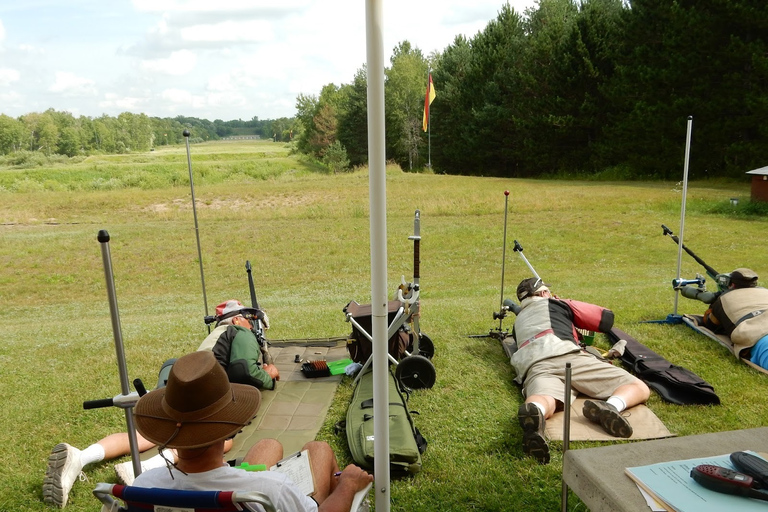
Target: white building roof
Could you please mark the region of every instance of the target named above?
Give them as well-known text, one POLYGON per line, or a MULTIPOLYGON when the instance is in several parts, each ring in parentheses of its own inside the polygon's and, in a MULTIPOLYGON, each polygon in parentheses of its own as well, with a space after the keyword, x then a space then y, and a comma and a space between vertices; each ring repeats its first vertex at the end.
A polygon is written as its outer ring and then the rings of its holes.
POLYGON ((746 174, 759 175, 768 175, 768 166, 756 169, 746 172, 746 174))

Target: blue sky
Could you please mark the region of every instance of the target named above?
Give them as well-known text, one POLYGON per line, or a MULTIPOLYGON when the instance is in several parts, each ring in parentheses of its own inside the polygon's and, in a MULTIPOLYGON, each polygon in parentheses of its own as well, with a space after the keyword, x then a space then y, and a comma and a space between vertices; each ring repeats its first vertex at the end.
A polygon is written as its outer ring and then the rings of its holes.
MULTIPOLYGON (((126 111, 160 117, 189 116, 215 120, 290 117, 295 114, 295 101, 298 94, 317 95, 326 83, 349 83, 366 62, 365 0, 24 0, 0 2, 0 113, 14 117, 51 108, 86 116, 115 115, 126 111)), ((497 16, 504 0, 383 0, 385 58, 388 63, 392 48, 405 39, 426 54, 443 50, 459 33, 471 38, 497 16)), ((511 0, 510 5, 519 12, 535 4, 535 0, 511 0)))

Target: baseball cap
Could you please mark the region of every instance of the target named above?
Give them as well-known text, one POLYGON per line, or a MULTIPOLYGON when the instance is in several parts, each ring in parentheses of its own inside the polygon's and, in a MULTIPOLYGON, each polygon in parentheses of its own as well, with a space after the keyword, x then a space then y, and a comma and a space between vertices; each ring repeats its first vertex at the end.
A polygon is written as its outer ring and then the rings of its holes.
POLYGON ((538 291, 540 291, 543 287, 548 289, 549 285, 545 283, 539 278, 535 277, 531 277, 521 281, 517 288, 517 296, 518 300, 522 301, 523 299, 533 295, 538 291))
POLYGON ((734 270, 730 274, 730 282, 735 285, 736 288, 743 288, 754 287, 757 285, 758 275, 750 269, 746 268, 739 268, 734 270))

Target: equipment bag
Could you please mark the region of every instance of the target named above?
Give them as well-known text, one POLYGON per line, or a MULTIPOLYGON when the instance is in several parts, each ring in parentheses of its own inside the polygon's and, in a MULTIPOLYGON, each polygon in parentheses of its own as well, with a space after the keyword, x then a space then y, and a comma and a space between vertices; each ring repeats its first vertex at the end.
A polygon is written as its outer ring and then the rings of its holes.
MULTIPOLYGON (((427 443, 413 423, 411 413, 407 407, 407 400, 401 391, 395 376, 389 370, 389 430, 390 472, 393 477, 419 473, 422 465, 421 455, 426 449, 427 443)), ((373 372, 369 371, 360 377, 347 411, 345 427, 348 444, 354 462, 362 468, 372 470, 374 466, 373 379, 373 372)))
POLYGON ((626 340, 626 347, 621 359, 622 363, 639 378, 660 395, 665 401, 679 405, 720 405, 720 400, 712 386, 696 374, 685 368, 674 365, 626 333, 613 327, 607 334, 613 344, 620 340, 626 340))

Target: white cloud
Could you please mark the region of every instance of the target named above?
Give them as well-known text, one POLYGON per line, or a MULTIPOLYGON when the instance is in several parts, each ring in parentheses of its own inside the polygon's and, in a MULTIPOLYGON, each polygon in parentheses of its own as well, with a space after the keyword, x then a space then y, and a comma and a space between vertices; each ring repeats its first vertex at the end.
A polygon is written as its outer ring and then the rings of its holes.
POLYGON ((177 12, 181 13, 243 11, 292 11, 306 7, 311 0, 282 0, 278 2, 271 0, 220 0, 214 3, 207 0, 133 0, 132 3, 136 10, 142 12, 177 12))
POLYGON ((17 82, 20 78, 20 73, 18 70, 9 68, 0 68, 0 86, 9 86, 13 82, 17 82))
POLYGON ((0 44, 5 39, 6 33, 2 20, 0 20, 0 44))
POLYGON ((182 40, 194 42, 256 42, 270 40, 274 37, 271 25, 268 22, 260 20, 247 20, 245 21, 229 21, 213 24, 203 24, 186 27, 181 29, 180 33, 182 40))
POLYGON ((165 89, 161 94, 161 98, 165 101, 167 101, 178 104, 182 104, 192 106, 194 103, 194 95, 188 91, 180 89, 165 89))
POLYGON ((102 108, 112 110, 117 110, 121 112, 127 111, 134 112, 141 112, 143 107, 147 103, 146 99, 134 97, 118 95, 113 93, 105 95, 104 101, 99 102, 99 107, 102 108))
POLYGON ((7 105, 14 105, 21 104, 24 98, 18 93, 14 91, 8 92, 0 92, 0 103, 7 105))
POLYGON ((94 81, 83 77, 80 77, 70 72, 56 72, 55 76, 56 78, 55 82, 49 87, 49 91, 58 93, 64 96, 93 96, 97 94, 96 86, 94 81))
POLYGON ((197 58, 196 54, 188 50, 173 51, 168 58, 148 60, 142 61, 141 65, 144 70, 176 76, 184 75, 192 71, 195 67, 197 63, 197 58))
POLYGON ((235 90, 232 78, 230 74, 226 73, 227 74, 222 74, 211 77, 208 81, 207 88, 209 91, 222 92, 227 92, 235 90))

